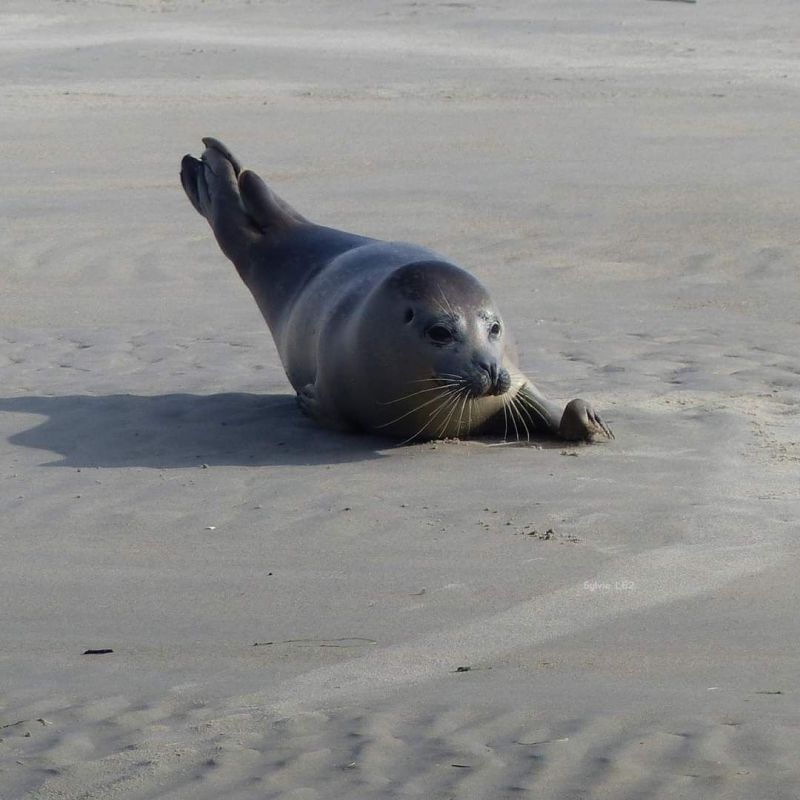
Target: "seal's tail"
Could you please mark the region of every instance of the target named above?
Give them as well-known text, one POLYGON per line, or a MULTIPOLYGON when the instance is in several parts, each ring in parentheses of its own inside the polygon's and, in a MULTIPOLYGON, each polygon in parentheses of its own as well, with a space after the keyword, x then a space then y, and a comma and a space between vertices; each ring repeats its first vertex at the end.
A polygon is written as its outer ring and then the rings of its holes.
POLYGON ((275 194, 256 173, 244 169, 226 146, 214 138, 207 137, 202 140, 206 148, 200 160, 186 154, 182 160, 180 176, 183 187, 194 208, 209 221, 220 246, 227 256, 236 263, 238 254, 257 237, 269 232, 279 232, 308 221, 275 194))

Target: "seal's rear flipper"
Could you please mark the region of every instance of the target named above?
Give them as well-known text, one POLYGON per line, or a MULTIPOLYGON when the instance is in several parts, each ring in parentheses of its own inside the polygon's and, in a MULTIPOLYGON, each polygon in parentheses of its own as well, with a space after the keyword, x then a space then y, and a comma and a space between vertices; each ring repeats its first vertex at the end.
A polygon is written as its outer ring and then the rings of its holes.
POLYGON ((200 198, 200 193, 199 189, 202 178, 202 162, 187 154, 182 158, 180 176, 183 187, 186 194, 195 209, 203 216, 208 216, 200 198))
POLYGON ((273 229, 283 229, 309 221, 273 192, 257 174, 246 169, 239 176, 239 187, 244 205, 249 215, 262 231, 273 229))
POLYGON ((237 237, 246 239, 253 234, 284 230, 298 224, 307 223, 306 219, 268 188, 258 175, 250 171, 243 171, 239 162, 226 146, 211 136, 203 139, 206 148, 200 160, 188 155, 183 158, 181 172, 182 185, 193 207, 209 221, 222 248, 228 255, 237 248, 237 237))
POLYGON ((226 159, 230 162, 236 176, 238 177, 242 170, 240 163, 227 147, 218 140, 212 137, 204 137, 202 140, 207 149, 211 149, 215 150, 226 159))
POLYGON ((214 140, 205 140, 207 147, 200 161, 187 154, 182 160, 181 179, 185 191, 194 208, 207 219, 223 252, 234 263, 241 275, 249 248, 258 237, 261 232, 245 211, 240 195, 238 184, 238 162, 225 150, 220 148, 214 140))

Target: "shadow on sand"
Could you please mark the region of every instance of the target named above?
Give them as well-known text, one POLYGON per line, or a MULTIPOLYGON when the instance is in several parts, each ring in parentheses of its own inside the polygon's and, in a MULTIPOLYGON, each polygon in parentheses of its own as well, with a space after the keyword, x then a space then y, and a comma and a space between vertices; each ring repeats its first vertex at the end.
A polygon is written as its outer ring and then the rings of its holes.
POLYGON ((40 415, 47 419, 8 438, 12 444, 61 454, 61 459, 43 462, 48 466, 182 468, 204 464, 246 466, 331 464, 362 461, 382 457, 378 451, 392 446, 392 441, 369 436, 344 434, 325 430, 304 417, 297 408, 293 396, 228 393, 211 395, 177 394, 142 396, 128 394, 12 397, 0 398, 0 411, 40 415))

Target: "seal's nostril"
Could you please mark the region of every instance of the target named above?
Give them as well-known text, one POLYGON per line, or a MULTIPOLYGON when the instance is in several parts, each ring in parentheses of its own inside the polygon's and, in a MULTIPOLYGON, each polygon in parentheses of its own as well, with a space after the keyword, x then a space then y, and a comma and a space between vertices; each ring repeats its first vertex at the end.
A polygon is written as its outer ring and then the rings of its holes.
POLYGON ((476 367, 484 373, 488 378, 490 393, 495 394, 503 394, 508 388, 510 381, 508 372, 496 362, 482 361, 475 361, 476 367))
POLYGON ((496 381, 494 383, 494 393, 497 395, 505 394, 510 388, 511 384, 511 377, 507 369, 503 368, 499 368, 496 381))

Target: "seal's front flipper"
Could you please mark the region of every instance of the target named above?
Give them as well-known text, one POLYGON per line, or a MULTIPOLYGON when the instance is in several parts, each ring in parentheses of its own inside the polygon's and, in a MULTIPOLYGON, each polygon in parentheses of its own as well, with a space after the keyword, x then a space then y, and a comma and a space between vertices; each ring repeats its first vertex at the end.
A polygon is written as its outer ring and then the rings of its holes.
POLYGON ((592 442, 599 436, 612 440, 615 435, 589 402, 579 399, 572 400, 562 411, 560 406, 547 398, 530 382, 526 381, 519 389, 514 397, 506 402, 504 410, 490 418, 480 429, 480 433, 492 435, 513 436, 518 440, 529 437, 535 433, 553 436, 568 441, 583 441, 592 442))
POLYGON ((543 430, 561 439, 568 441, 595 441, 597 437, 613 439, 614 434, 590 403, 580 399, 571 400, 562 411, 559 405, 546 398, 529 380, 522 386, 514 400, 514 404, 528 419, 539 423, 539 430, 543 430))
POLYGON ((300 409, 305 415, 315 420, 320 420, 320 413, 319 404, 316 397, 315 388, 313 384, 308 384, 297 391, 297 402, 300 409))
POLYGON ((308 384, 297 391, 297 402, 301 411, 319 424, 332 429, 346 431, 352 430, 352 426, 347 423, 343 420, 328 413, 321 404, 314 384, 308 384))
POLYGON ((574 399, 568 403, 564 410, 559 426, 558 433, 559 437, 568 441, 594 441, 597 436, 602 436, 608 439, 615 439, 614 434, 590 403, 581 399, 574 399))

